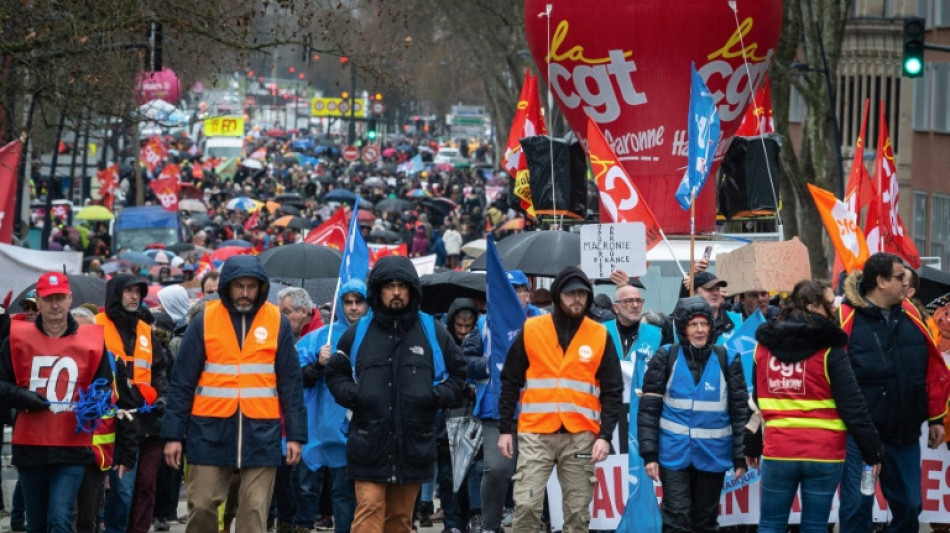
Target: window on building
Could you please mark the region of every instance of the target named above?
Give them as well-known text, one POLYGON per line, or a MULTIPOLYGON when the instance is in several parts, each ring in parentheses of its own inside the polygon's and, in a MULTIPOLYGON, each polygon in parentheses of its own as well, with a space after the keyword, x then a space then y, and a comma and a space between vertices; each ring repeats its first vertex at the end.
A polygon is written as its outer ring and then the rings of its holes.
POLYGON ((927 203, 928 196, 927 192, 914 191, 913 194, 913 227, 912 227, 914 243, 921 255, 926 255, 927 233, 926 223, 927 203))
POLYGON ((933 112, 932 113, 932 127, 933 131, 941 133, 950 133, 950 110, 948 110, 948 99, 946 96, 950 90, 950 84, 947 83, 950 78, 950 64, 946 63, 935 63, 931 71, 933 75, 933 80, 931 98, 933 112))
POLYGON ((942 266, 950 264, 950 248, 947 244, 950 239, 950 202, 950 196, 945 195, 933 194, 931 198, 932 200, 932 205, 930 221, 931 225, 930 251, 929 255, 940 257, 942 266))
POLYGON ((931 126, 930 113, 930 96, 932 93, 933 76, 929 64, 925 64, 925 71, 924 76, 914 79, 913 122, 913 129, 916 131, 929 131, 931 126))

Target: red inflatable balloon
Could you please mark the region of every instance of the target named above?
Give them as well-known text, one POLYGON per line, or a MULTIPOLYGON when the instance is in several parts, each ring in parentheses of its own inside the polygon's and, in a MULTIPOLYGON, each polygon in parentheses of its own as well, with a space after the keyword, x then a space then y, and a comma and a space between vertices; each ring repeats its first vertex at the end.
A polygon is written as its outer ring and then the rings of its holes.
POLYGON ((525 0, 523 11, 530 50, 542 76, 549 80, 554 97, 578 138, 585 139, 588 116, 595 120, 667 234, 689 234, 689 213, 681 209, 673 196, 687 165, 687 133, 690 86, 690 61, 694 62, 716 100, 721 122, 721 137, 712 171, 696 203, 696 232, 713 232, 715 224, 715 173, 756 87, 762 82, 777 45, 782 19, 781 0, 738 0, 735 15, 726 0, 587 0, 525 0))

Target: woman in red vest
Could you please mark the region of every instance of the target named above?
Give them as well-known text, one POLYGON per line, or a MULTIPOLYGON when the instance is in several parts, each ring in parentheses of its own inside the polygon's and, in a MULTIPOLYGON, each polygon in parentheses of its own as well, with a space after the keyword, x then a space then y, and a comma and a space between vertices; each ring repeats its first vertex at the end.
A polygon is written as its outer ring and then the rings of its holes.
POLYGON ((840 480, 846 454, 846 433, 850 431, 860 450, 865 463, 872 466, 875 477, 879 471, 882 448, 880 439, 872 423, 845 350, 849 337, 834 323, 833 292, 828 282, 804 280, 796 284, 777 319, 761 326, 755 335, 758 342, 754 354, 755 397, 764 421, 764 446, 762 430, 746 436, 745 450, 750 466, 757 467, 762 456, 762 489, 759 533, 778 533, 786 531, 791 507, 797 490, 801 487, 801 533, 825 532, 835 491, 840 480))

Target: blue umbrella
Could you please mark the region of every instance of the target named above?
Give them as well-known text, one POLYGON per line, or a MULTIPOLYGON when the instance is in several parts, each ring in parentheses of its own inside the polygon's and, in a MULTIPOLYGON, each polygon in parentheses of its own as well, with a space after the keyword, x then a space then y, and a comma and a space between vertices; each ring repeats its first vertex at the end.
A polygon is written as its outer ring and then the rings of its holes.
POLYGON ((118 258, 128 263, 143 266, 153 266, 159 264, 148 256, 141 252, 131 251, 125 251, 118 254, 118 258))
POLYGON ((311 151, 314 147, 314 143, 312 139, 305 138, 294 141, 291 145, 295 151, 311 151))
POLYGON ((318 145, 320 146, 316 146, 313 150, 314 153, 318 155, 322 154, 328 151, 328 147, 324 145, 318 145))
POLYGON ((322 197, 323 201, 331 202, 354 203, 356 199, 356 196, 353 192, 346 189, 334 189, 322 197))
POLYGON ((241 239, 231 239, 222 242, 218 245, 221 247, 230 246, 235 246, 243 248, 250 248, 254 246, 251 242, 241 239))

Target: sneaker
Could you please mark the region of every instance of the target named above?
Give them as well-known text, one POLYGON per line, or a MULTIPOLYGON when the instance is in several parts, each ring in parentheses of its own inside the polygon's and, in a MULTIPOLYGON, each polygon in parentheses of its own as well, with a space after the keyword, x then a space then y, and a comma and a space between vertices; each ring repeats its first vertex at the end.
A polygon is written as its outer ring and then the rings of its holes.
POLYGON ((504 508, 503 513, 502 521, 501 523, 502 527, 511 527, 513 523, 513 519, 514 511, 512 508, 504 508))
POLYGON ((156 518, 154 522, 154 531, 159 532, 165 532, 170 531, 169 524, 165 518, 156 518))
POLYGON ((444 518, 444 513, 442 508, 439 508, 437 511, 431 514, 431 521, 436 522, 442 522, 444 518))
POLYGON ((473 514, 468 521, 468 533, 483 533, 481 525, 481 521, 480 514, 473 514))
POLYGON ((333 520, 331 516, 326 516, 324 517, 320 517, 315 523, 315 530, 334 530, 334 525, 333 520))

